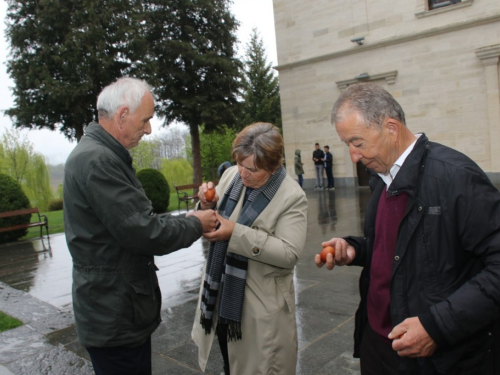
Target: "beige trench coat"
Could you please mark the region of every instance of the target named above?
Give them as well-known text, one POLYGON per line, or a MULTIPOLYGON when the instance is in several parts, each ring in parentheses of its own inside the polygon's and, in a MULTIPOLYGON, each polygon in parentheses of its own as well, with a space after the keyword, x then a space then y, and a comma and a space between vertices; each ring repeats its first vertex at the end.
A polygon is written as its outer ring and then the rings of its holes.
MULTIPOLYGON (((272 200, 250 227, 236 224, 227 250, 249 258, 242 318, 242 340, 228 342, 228 350, 231 375, 295 375, 297 356, 297 332, 295 312, 295 297, 293 279, 294 268, 302 252, 305 243, 307 224, 307 202, 305 194, 297 182, 287 175, 272 200)), ((198 348, 199 366, 204 372, 215 335, 216 317, 210 334, 206 335, 200 323, 200 297, 199 299, 191 336, 198 348)), ((216 189, 221 198, 237 171, 237 167, 233 167, 225 172, 222 179, 216 189)), ((230 220, 235 222, 239 216, 244 198, 245 188, 230 220)), ((202 277, 200 296, 203 284, 202 277)))

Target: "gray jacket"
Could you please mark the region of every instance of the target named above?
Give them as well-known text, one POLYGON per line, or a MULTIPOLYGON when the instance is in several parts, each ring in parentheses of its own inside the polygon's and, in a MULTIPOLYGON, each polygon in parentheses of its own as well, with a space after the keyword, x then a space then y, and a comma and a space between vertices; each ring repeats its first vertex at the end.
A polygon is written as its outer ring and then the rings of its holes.
POLYGON ((160 323, 161 296, 155 271, 154 255, 163 255, 191 245, 202 233, 202 225, 196 217, 181 218, 175 219, 153 213, 151 204, 135 174, 129 152, 113 137, 96 122, 88 126, 86 134, 72 152, 65 165, 64 188, 64 221, 67 244, 73 260, 73 305, 79 342, 86 347, 138 346, 148 338, 160 323))
POLYGON ((301 151, 300 149, 296 149, 295 152, 295 163, 294 161, 295 173, 296 175, 300 175, 304 174, 304 171, 301 159, 301 151))

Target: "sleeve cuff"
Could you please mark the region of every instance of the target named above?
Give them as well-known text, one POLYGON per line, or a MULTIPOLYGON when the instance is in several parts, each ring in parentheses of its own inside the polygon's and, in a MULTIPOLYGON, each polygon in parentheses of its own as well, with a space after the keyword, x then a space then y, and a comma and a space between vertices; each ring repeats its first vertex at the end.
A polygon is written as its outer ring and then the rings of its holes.
POLYGON ((432 315, 430 312, 423 314, 418 316, 420 322, 429 335, 434 341, 440 349, 441 348, 447 346, 448 344, 445 337, 439 328, 432 315))
POLYGON ((200 236, 203 234, 203 227, 200 219, 197 217, 193 215, 186 217, 185 219, 189 220, 194 221, 195 225, 195 230, 197 231, 197 235, 200 236))
POLYGON ((358 242, 356 237, 352 236, 343 237, 343 239, 350 245, 354 247, 355 251, 355 257, 353 261, 348 265, 351 266, 363 266, 360 261, 361 244, 358 242))

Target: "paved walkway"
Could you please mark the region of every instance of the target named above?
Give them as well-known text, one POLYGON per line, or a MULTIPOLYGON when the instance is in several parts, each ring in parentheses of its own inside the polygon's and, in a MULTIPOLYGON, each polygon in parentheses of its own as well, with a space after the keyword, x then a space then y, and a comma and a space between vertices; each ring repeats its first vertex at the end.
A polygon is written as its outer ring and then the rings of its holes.
MULTIPOLYGON (((24 322, 23 326, 0 334, 0 375, 58 374, 94 374, 87 353, 77 342, 71 304, 71 261, 63 234, 50 236, 50 250, 39 240, 0 245, 0 309, 24 322)), ((332 272, 315 267, 313 257, 321 248, 321 242, 332 237, 361 233, 365 207, 370 194, 368 188, 339 188, 335 191, 306 191, 309 203, 307 240, 302 259, 297 265, 295 274, 299 349, 297 375, 359 375, 359 362, 352 358, 353 316, 359 300, 357 282, 360 270, 356 267, 338 267, 332 272)), ((153 335, 153 373, 181 375, 201 374, 197 362, 197 350, 190 338, 202 268, 208 246, 207 241, 199 240, 191 247, 157 259, 158 275, 163 296, 162 307, 162 323, 153 335)), ((208 364, 206 374, 219 375, 223 364, 216 344, 208 364)))

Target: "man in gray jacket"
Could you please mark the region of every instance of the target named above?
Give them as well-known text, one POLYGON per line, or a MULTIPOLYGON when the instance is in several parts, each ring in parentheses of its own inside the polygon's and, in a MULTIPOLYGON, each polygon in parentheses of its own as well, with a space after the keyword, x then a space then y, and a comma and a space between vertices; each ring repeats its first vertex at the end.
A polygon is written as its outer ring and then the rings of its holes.
POLYGON ((129 150, 137 145, 144 134, 151 134, 150 120, 154 113, 154 100, 147 82, 131 78, 122 78, 102 90, 97 101, 99 123, 91 123, 87 128, 85 135, 70 155, 65 166, 64 189, 64 220, 67 243, 73 260, 73 303, 78 339, 90 354, 96 374, 151 374, 151 335, 160 323, 161 294, 159 289, 154 260, 154 255, 164 255, 189 246, 200 237, 202 233, 214 230, 217 222, 214 210, 190 212, 185 218, 175 218, 154 214, 152 206, 135 174, 129 150))

